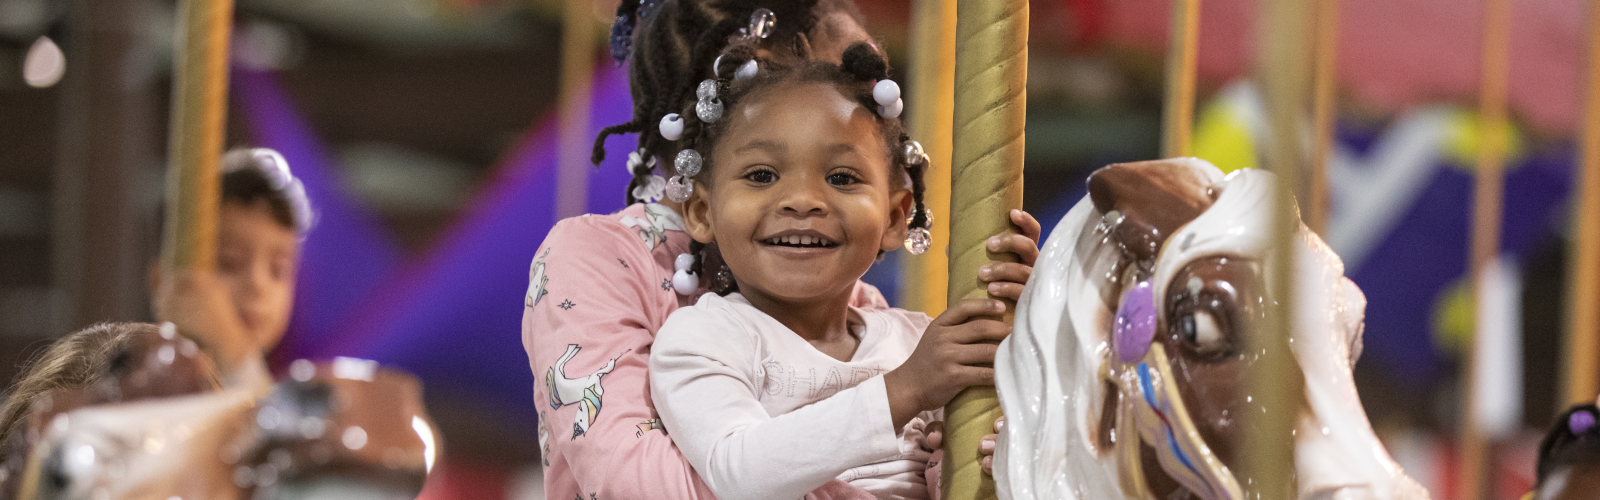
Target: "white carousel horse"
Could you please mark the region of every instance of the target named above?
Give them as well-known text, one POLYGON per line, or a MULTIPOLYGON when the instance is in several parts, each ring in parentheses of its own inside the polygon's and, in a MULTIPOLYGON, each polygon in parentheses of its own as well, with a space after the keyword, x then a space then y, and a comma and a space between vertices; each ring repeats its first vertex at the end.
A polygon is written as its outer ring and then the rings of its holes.
POLYGON ((1358 398, 1350 369, 1360 354, 1365 300, 1357 285, 1345 278, 1342 262, 1319 237, 1301 225, 1294 239, 1295 313, 1289 342, 1302 376, 1306 404, 1300 408, 1262 408, 1245 390, 1244 372, 1257 357, 1241 352, 1245 335, 1266 334, 1249 327, 1274 303, 1265 278, 1279 259, 1270 254, 1270 212, 1278 182, 1268 171, 1244 170, 1227 175, 1203 160, 1182 158, 1107 166, 1090 177, 1090 194, 1064 217, 1046 243, 1018 307, 1014 333, 1002 343, 996 361, 996 382, 1006 419, 995 461, 995 476, 1002 499, 1242 499, 1247 478, 1235 476, 1245 426, 1238 419, 1245 411, 1295 411, 1299 416, 1293 437, 1300 499, 1427 499, 1429 494, 1403 472, 1376 438, 1358 398))

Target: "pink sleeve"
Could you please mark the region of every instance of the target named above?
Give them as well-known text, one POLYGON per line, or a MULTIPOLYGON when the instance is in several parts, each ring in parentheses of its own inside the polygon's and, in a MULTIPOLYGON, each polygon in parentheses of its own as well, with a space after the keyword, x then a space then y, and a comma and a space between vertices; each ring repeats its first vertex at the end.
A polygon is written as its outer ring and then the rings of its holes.
POLYGON ((522 326, 523 342, 535 378, 534 398, 540 409, 539 438, 546 466, 547 492, 554 498, 622 498, 711 499, 711 494, 660 427, 648 396, 647 365, 654 331, 676 305, 671 290, 661 288, 661 270, 634 231, 605 217, 592 216, 565 220, 550 232, 532 264, 522 326))
MULTIPOLYGON (((539 408, 538 436, 545 468, 546 493, 549 498, 648 498, 666 500, 715 499, 663 429, 650 399, 647 372, 654 333, 678 304, 666 271, 671 263, 658 263, 634 230, 602 215, 563 220, 549 233, 530 267, 530 284, 523 304, 522 339, 534 376, 534 399, 539 408)), ((834 480, 808 496, 817 499, 871 499, 870 494, 834 480)))

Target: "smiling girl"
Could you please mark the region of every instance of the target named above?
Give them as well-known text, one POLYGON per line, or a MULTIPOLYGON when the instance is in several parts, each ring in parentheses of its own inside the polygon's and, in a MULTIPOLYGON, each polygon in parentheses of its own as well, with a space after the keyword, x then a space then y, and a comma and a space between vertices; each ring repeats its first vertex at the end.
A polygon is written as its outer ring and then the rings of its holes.
MULTIPOLYGON (((650 361, 651 391, 667 431, 718 498, 794 498, 838 476, 883 498, 925 498, 929 493, 922 472, 930 455, 917 444, 922 424, 964 387, 992 383, 995 344, 1010 332, 1005 323, 980 317, 1004 310, 998 300, 976 299, 959 302, 935 320, 912 310, 852 308, 850 298, 856 282, 882 253, 904 245, 916 254, 925 249, 929 216, 920 199, 927 156, 900 131, 898 87, 887 79, 887 64, 872 46, 858 43, 845 51, 841 65, 810 61, 789 67, 750 59, 754 52, 734 47, 723 53, 716 73, 734 78, 702 82, 696 101, 684 111, 685 137, 671 188, 693 181, 685 208, 687 229, 704 255, 691 268, 714 279, 713 290, 694 305, 676 310, 659 331, 650 361)), ((1028 275, 1025 269, 993 281, 1018 288, 1028 275)))

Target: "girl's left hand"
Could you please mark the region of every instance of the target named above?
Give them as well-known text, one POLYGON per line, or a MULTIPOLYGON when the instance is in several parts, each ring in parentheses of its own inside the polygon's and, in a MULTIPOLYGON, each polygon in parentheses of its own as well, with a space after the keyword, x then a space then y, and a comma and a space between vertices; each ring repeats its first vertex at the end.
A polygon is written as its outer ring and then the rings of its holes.
POLYGON ((978 270, 978 279, 987 282, 987 292, 994 297, 1018 300, 1040 253, 1037 242, 1041 234, 1041 227, 1035 218, 1023 210, 1013 209, 1009 214, 1011 222, 1022 230, 1021 234, 1006 232, 990 237, 986 243, 988 251, 996 253, 1011 253, 1017 256, 1018 262, 992 261, 978 270))

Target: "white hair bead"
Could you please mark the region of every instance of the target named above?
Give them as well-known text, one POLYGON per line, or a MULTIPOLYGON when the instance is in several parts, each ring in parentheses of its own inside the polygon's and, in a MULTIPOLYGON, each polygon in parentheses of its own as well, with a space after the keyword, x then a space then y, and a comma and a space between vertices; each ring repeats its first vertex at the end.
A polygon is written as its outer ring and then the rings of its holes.
POLYGON ((687 271, 693 264, 695 259, 693 255, 689 253, 680 253, 675 260, 675 269, 678 271, 687 271))
POLYGON ((874 85, 873 92, 873 98, 880 106, 889 106, 901 98, 901 90, 899 86, 895 81, 888 79, 884 79, 879 81, 874 85))
POLYGON ((754 60, 750 60, 739 67, 735 74, 734 80, 739 81, 746 80, 755 76, 756 76, 759 70, 758 63, 754 60))
POLYGON ((881 117, 888 118, 897 118, 902 113, 904 105, 903 100, 897 99, 890 105, 880 105, 878 110, 881 117))
POLYGON ((699 283, 699 277, 684 270, 679 269, 675 272, 672 279, 672 284, 675 291, 681 295, 689 295, 698 289, 699 283))
POLYGON ((675 113, 669 113, 662 118, 659 124, 659 131, 663 138, 670 141, 677 141, 682 137, 684 129, 684 124, 679 114, 675 113))

